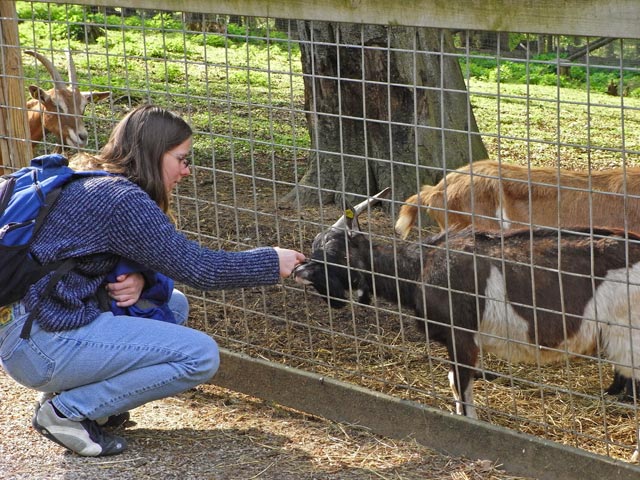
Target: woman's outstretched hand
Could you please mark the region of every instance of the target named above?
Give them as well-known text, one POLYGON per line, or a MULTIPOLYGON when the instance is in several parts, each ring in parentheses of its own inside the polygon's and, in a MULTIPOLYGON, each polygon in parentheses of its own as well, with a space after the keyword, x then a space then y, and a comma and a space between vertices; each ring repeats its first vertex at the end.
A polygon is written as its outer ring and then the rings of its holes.
POLYGON ((285 249, 278 247, 274 247, 277 253, 279 258, 280 276, 284 278, 290 276, 295 267, 299 264, 305 261, 306 257, 301 253, 297 251, 289 249, 285 249))

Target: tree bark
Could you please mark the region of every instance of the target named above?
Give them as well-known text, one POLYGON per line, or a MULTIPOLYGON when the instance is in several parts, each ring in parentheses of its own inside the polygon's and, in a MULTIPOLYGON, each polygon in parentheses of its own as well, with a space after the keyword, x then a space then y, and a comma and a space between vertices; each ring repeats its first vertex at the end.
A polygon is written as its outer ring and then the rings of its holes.
POLYGON ((285 201, 296 201, 302 204, 317 202, 342 204, 344 195, 351 202, 391 185, 394 199, 402 200, 416 193, 423 183, 433 184, 441 178, 445 166, 450 169, 487 156, 471 107, 458 59, 444 54, 454 51, 450 32, 434 29, 299 21, 298 25, 304 78, 307 121, 311 139, 311 150, 306 171, 298 186, 287 195, 285 201))

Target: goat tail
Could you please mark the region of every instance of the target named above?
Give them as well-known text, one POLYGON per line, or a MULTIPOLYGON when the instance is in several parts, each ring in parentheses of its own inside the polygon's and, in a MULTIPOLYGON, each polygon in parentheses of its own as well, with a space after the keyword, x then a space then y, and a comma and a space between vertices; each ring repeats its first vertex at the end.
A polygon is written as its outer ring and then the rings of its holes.
POLYGON ((403 239, 407 238, 411 229, 416 222, 419 211, 419 207, 422 205, 427 205, 427 197, 433 187, 425 185, 419 193, 410 197, 405 200, 405 204, 400 209, 398 219, 395 225, 395 230, 403 239))
POLYGON ((415 224, 418 212, 419 193, 406 199, 405 204, 400 209, 398 219, 395 225, 395 231, 404 239, 406 239, 413 225, 415 224))

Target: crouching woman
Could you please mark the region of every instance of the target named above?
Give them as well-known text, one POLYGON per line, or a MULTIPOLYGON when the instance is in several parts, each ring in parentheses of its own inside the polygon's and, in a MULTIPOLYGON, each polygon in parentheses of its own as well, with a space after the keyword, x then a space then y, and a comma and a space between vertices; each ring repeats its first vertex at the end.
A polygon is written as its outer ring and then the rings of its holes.
MULTIPOLYGON (((267 247, 238 252, 206 249, 178 232, 168 215, 171 191, 190 171, 191 128, 182 118, 162 108, 146 105, 134 109, 116 125, 108 142, 97 156, 90 158, 91 167, 112 172, 111 176, 91 176, 73 181, 65 187, 34 240, 30 253, 43 264, 61 261, 71 257, 79 259, 75 267, 61 279, 47 296, 41 297, 49 276, 31 286, 24 298, 12 306, 11 317, 0 328, 0 362, 5 371, 19 383, 46 394, 33 416, 33 425, 40 434, 72 451, 85 456, 118 455, 128 447, 125 439, 103 428, 104 419, 112 418, 148 402, 177 394, 209 380, 217 371, 219 364, 218 346, 209 335, 176 323, 101 311, 98 298, 107 277, 121 259, 128 259, 179 282, 201 290, 226 289, 276 284, 280 278, 288 276, 305 257, 295 250, 267 247), (30 311, 34 321, 29 339, 21 338, 20 333, 30 311)), ((142 288, 134 275, 109 284, 111 298, 125 306, 136 300, 142 288)), ((176 291, 169 304, 182 320, 186 315, 185 297, 176 291)))

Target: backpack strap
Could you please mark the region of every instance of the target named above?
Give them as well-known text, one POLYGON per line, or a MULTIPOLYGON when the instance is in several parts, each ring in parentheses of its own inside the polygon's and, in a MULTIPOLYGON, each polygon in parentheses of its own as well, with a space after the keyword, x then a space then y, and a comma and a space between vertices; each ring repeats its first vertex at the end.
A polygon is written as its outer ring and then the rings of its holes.
MULTIPOLYGON (((76 263, 76 259, 70 258, 60 263, 55 268, 54 273, 42 293, 40 300, 47 297, 59 280, 67 273, 71 270, 76 263)), ((46 198, 46 206, 41 209, 35 221, 33 235, 35 237, 51 207, 55 204, 62 190, 62 187, 57 187, 48 194, 46 198)), ((20 337, 24 339, 28 339, 30 335, 35 313, 38 309, 39 301, 34 308, 29 314, 22 329, 20 337)))
POLYGON ((48 193, 45 199, 45 204, 40 210, 35 220, 32 236, 34 238, 42 225, 45 218, 58 199, 58 198, 62 191, 62 187, 58 187, 48 193))

